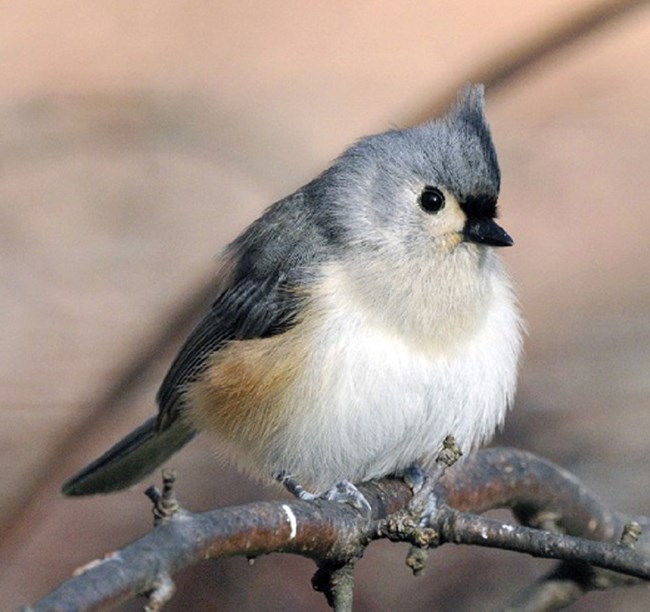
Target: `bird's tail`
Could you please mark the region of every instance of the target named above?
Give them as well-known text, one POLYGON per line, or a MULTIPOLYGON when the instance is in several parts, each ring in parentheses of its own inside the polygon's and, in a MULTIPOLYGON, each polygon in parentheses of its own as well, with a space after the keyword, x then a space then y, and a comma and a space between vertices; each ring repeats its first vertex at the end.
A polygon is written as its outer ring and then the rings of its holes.
POLYGON ((156 418, 152 417, 111 448, 101 456, 65 482, 62 487, 63 494, 67 496, 80 496, 114 492, 131 486, 144 478, 194 437, 195 433, 183 420, 179 418, 162 431, 156 431, 156 418))

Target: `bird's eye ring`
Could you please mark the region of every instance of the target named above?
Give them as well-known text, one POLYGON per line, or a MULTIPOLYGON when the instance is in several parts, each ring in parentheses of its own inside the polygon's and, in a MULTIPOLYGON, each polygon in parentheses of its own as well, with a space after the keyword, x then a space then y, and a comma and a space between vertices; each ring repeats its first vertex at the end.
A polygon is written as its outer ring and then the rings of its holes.
POLYGON ((442 191, 436 187, 427 185, 423 189, 420 195, 419 200, 420 205, 423 210, 428 213, 437 213, 445 206, 445 197, 442 191))

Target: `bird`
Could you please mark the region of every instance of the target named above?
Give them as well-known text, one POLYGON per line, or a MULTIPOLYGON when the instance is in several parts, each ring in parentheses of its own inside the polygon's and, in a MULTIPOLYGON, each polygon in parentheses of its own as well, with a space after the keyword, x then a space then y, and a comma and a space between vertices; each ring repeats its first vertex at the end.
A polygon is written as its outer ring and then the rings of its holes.
POLYGON ((262 482, 287 474, 315 497, 341 485, 406 474, 413 468, 429 469, 449 433, 466 452, 491 440, 514 400, 522 341, 522 321, 516 293, 497 251, 514 243, 510 236, 496 221, 501 172, 484 108, 484 87, 468 84, 444 115, 411 128, 393 129, 357 140, 315 179, 274 204, 225 248, 219 265, 214 302, 181 347, 156 395, 159 412, 62 485, 66 496, 107 493, 130 487, 141 480, 202 431, 215 441, 216 454, 262 482))

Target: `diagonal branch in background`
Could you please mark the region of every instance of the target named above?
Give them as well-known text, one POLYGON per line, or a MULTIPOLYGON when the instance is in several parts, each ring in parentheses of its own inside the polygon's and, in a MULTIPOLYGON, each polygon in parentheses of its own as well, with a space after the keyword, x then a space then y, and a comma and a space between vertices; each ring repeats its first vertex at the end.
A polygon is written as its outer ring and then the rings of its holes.
POLYGON ((519 77, 527 75, 531 70, 568 47, 593 35, 625 18, 631 18, 636 10, 645 8, 646 0, 607 0, 599 3, 594 3, 577 9, 546 29, 534 33, 511 46, 498 49, 492 54, 484 56, 469 74, 462 74, 459 79, 450 85, 446 95, 438 96, 433 103, 423 107, 409 118, 405 125, 415 125, 438 115, 453 102, 455 94, 467 82, 483 82, 487 91, 492 92, 500 88, 512 85, 519 77))
POLYGON ((92 439, 92 428, 102 428, 105 423, 102 419, 116 418, 130 407, 126 401, 136 394, 152 371, 171 357, 168 353, 171 346, 177 345, 184 339, 201 312, 205 310, 214 297, 214 275, 210 274, 185 291, 186 297, 171 311, 154 326, 158 331, 141 342, 141 348, 124 366, 121 374, 103 396, 94 401, 85 402, 93 406, 76 425, 69 427, 65 435, 55 445, 50 456, 45 458, 42 470, 37 470, 28 490, 13 502, 13 507, 0 522, 0 557, 12 558, 12 551, 23 542, 33 524, 38 522, 37 517, 44 504, 43 500, 53 480, 61 481, 74 469, 70 461, 70 449, 77 448, 92 439))
MULTIPOLYGON (((274 552, 293 553, 314 559, 321 569, 330 568, 330 576, 340 569, 350 580, 353 565, 371 541, 384 537, 414 543, 412 534, 387 529, 388 519, 406 508, 411 497, 410 489, 398 479, 363 484, 360 488, 373 509, 372 518, 362 516, 347 505, 322 501, 261 502, 198 514, 182 511, 144 537, 88 567, 33 606, 32 610, 70 609, 89 610, 120 603, 142 594, 159 593, 162 583, 166 592, 174 591, 168 577, 181 569, 205 559, 242 555, 250 558, 274 552)), ((574 477, 560 468, 527 452, 495 448, 479 452, 447 472, 435 490, 439 506, 426 530, 429 544, 434 546, 449 542, 481 545, 514 550, 541 557, 569 559, 582 565, 591 564, 650 580, 650 558, 623 544, 617 544, 631 517, 609 510, 574 477), (589 540, 527 527, 520 527, 469 514, 499 507, 510 507, 516 516, 531 524, 550 512, 558 525, 568 533, 589 540)), ((639 544, 645 550, 649 549, 650 518, 635 518, 647 530, 639 544)), ((349 609, 352 600, 348 599, 336 609, 349 609)))

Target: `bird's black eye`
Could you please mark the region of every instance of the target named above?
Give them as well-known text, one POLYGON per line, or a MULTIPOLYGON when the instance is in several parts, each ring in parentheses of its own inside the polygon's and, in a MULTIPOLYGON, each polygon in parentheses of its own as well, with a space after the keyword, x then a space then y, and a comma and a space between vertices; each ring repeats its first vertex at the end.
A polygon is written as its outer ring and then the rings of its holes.
POLYGON ((445 197, 442 191, 436 187, 427 185, 423 189, 420 195, 419 202, 422 209, 428 213, 437 213, 445 206, 445 197))

